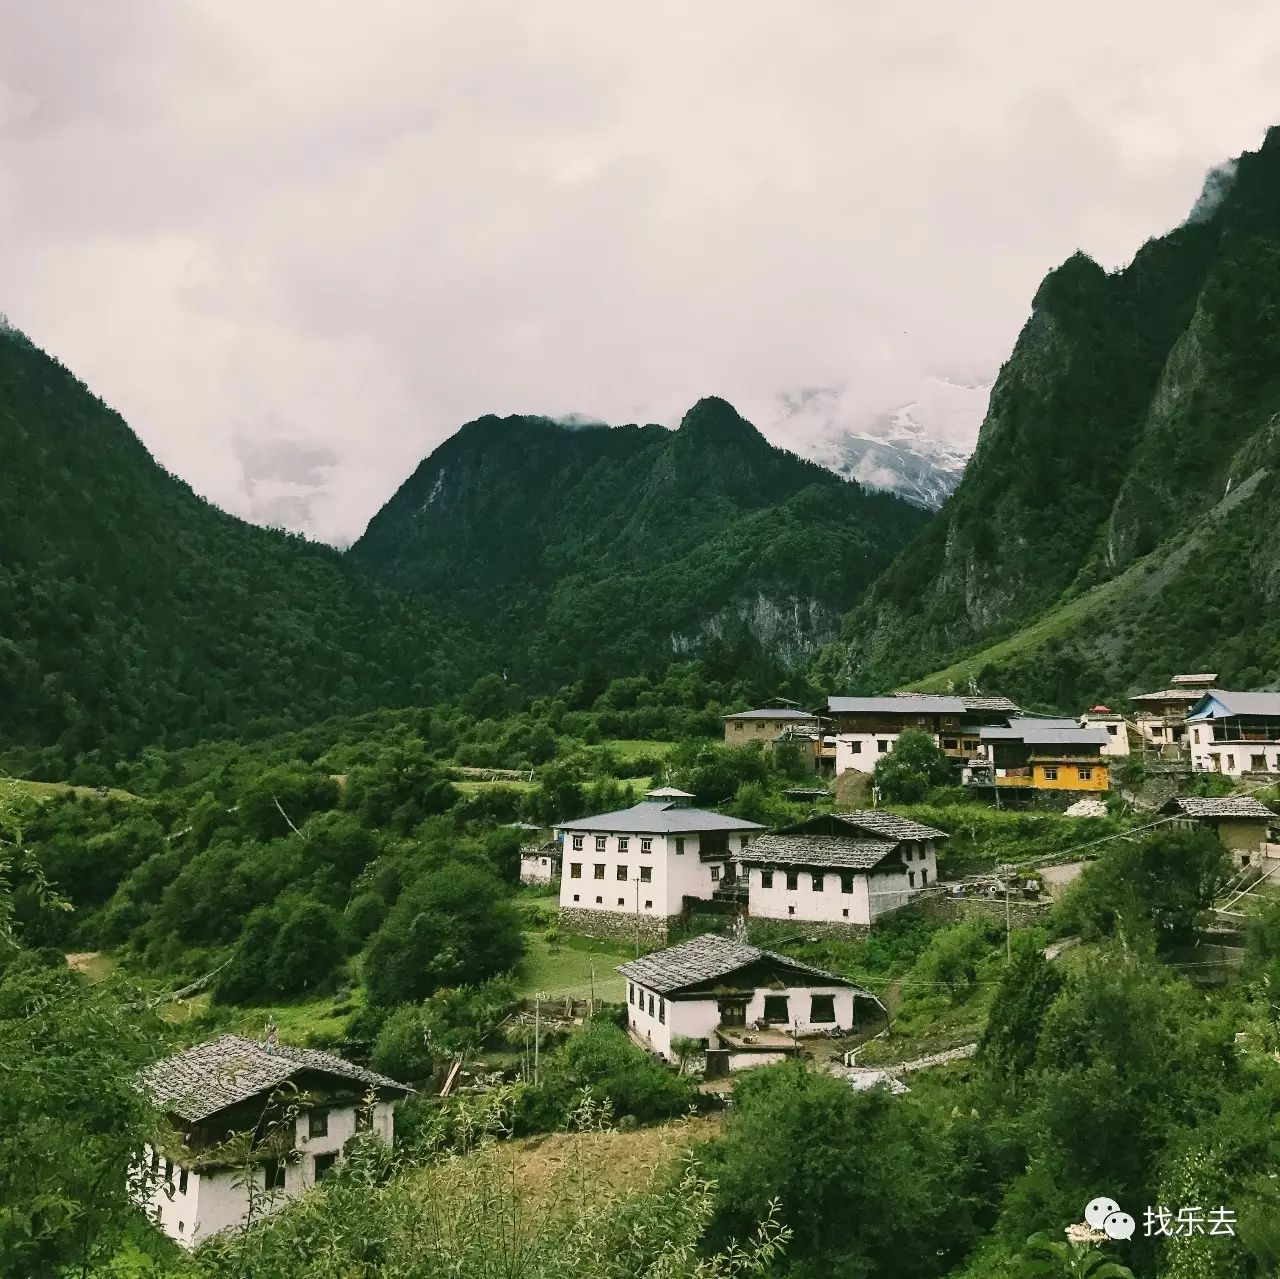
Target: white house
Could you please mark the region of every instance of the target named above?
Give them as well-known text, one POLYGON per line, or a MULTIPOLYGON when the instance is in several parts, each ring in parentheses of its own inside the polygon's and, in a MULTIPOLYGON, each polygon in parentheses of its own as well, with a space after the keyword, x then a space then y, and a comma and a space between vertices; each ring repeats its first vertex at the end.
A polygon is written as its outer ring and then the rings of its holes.
POLYGON ((1193 769, 1219 772, 1234 778, 1246 773, 1280 774, 1280 692, 1245 692, 1211 689, 1203 693, 1187 716, 1186 727, 1193 769))
POLYGON ((906 905, 918 891, 937 882, 936 842, 948 837, 943 832, 881 810, 862 810, 853 812, 824 814, 758 837, 739 858, 748 886, 748 910, 750 917, 795 920, 834 926, 834 931, 867 927, 878 917, 906 905))
POLYGON ((560 877, 562 860, 560 844, 556 841, 550 841, 541 845, 527 845, 521 848, 520 882, 527 884, 548 884, 560 877))
POLYGON ((650 795, 629 808, 558 824, 564 846, 560 896, 561 919, 566 927, 585 934, 630 940, 665 941, 670 920, 682 914, 686 899, 710 900, 719 888, 731 884, 736 873, 734 860, 762 827, 756 823, 686 806, 686 798, 650 795))
POLYGON ((634 1039, 670 1060, 675 1038, 684 1037, 700 1041, 705 1048, 728 1048, 730 1069, 776 1061, 797 1051, 803 1036, 851 1031, 885 1010, 878 999, 845 979, 803 963, 715 934, 707 934, 618 966, 626 981, 628 1023, 634 1039))
POLYGON ((1008 716, 1020 713, 1016 704, 1003 696, 897 693, 872 697, 834 696, 828 698, 827 716, 835 729, 834 771, 837 776, 850 769, 870 774, 879 758, 893 750, 902 732, 909 729, 927 732, 949 758, 959 761, 969 758, 979 747, 978 729, 986 725, 1006 723, 1008 716))
POLYGON ((323 1052, 227 1034, 158 1061, 141 1073, 138 1083, 166 1117, 171 1130, 164 1139, 146 1149, 143 1165, 130 1173, 135 1200, 171 1238, 190 1249, 217 1232, 243 1225, 251 1216, 272 1212, 326 1176, 352 1139, 365 1130, 390 1146, 394 1139, 393 1102, 414 1091, 396 1081, 323 1052), (248 1177, 257 1189, 251 1197, 248 1177))
POLYGON ((1099 704, 1092 707, 1079 718, 1079 727, 1090 729, 1099 729, 1106 732, 1107 740, 1100 751, 1102 755, 1115 758, 1126 757, 1130 754, 1128 727, 1123 716, 1104 705, 1099 704))

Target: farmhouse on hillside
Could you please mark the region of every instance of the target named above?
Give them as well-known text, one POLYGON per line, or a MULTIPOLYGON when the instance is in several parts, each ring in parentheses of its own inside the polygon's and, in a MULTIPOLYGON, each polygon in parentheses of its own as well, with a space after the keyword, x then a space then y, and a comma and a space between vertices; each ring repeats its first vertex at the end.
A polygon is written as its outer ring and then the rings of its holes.
POLYGON ((772 706, 763 708, 746 710, 724 716, 724 740, 726 745, 737 746, 755 741, 772 743, 784 729, 817 731, 819 723, 818 715, 793 706, 772 706))
POLYGON ((751 917, 803 921, 834 933, 866 930, 876 918, 906 905, 919 890, 937 881, 936 842, 948 837, 943 832, 879 809, 818 815, 756 838, 738 858, 748 885, 748 912, 751 917))
POLYGON ((850 982, 815 967, 715 934, 706 934, 618 966, 627 984, 627 1016, 631 1034, 643 1046, 672 1060, 674 1039, 685 1038, 700 1041, 705 1048, 725 1053, 729 1070, 767 1064, 799 1052, 803 1037, 850 1031, 885 1013, 878 998, 850 982))
POLYGON ((1280 774, 1280 692, 1246 692, 1210 689, 1202 693, 1188 715, 1186 722, 1193 768, 1238 777, 1244 774, 1280 774))
POLYGON ((562 860, 561 847, 558 841, 550 841, 539 845, 527 845, 522 847, 520 855, 520 882, 526 884, 549 884, 560 877, 562 860))
POLYGON ((414 1091, 394 1080, 327 1053, 227 1034, 156 1062, 141 1073, 138 1083, 168 1120, 170 1134, 145 1148, 144 1165, 131 1173, 138 1205, 177 1243, 190 1249, 217 1232, 243 1225, 252 1212, 270 1213, 324 1178, 355 1136, 365 1131, 390 1146, 394 1139, 393 1103, 414 1091))
POLYGON ((688 806, 687 799, 651 790, 643 801, 625 809, 560 823, 564 862, 560 894, 560 917, 567 928, 587 935, 633 941, 665 941, 670 921, 682 914, 687 899, 708 900, 735 881, 735 859, 762 828, 759 824, 688 806))
POLYGON ((1185 739, 1185 721, 1188 714, 1218 677, 1212 673, 1175 675, 1169 688, 1149 693, 1133 695, 1129 699, 1134 709, 1134 724, 1145 745, 1158 750, 1167 747, 1181 748, 1185 739))
POLYGON ((1007 727, 986 727, 980 730, 981 754, 969 762, 962 775, 965 785, 1040 791, 1098 793, 1109 788, 1109 766, 1101 752, 1111 739, 1104 728, 1082 728, 1072 719, 1013 717, 1007 727))
POLYGON ((1280 857, 1280 843, 1272 843, 1273 832, 1280 822, 1276 814, 1252 796, 1228 796, 1224 797, 1187 797, 1171 799, 1161 811, 1168 816, 1181 818, 1183 824, 1202 826, 1212 829, 1237 866, 1247 866, 1267 856, 1280 857))
POLYGON ((1129 756, 1130 750, 1128 727, 1123 716, 1104 705, 1099 704, 1093 706, 1079 718, 1079 726, 1083 728, 1101 729, 1107 733, 1108 740, 1101 750, 1102 755, 1112 758, 1120 758, 1129 756))
POLYGON ((978 731, 985 725, 1004 724, 1009 716, 1020 713, 1016 704, 1003 696, 898 694, 872 697, 830 696, 826 709, 835 733, 835 772, 837 776, 849 769, 872 773, 879 757, 892 751, 902 732, 912 728, 928 732, 948 757, 959 762, 973 755, 979 747, 978 731))

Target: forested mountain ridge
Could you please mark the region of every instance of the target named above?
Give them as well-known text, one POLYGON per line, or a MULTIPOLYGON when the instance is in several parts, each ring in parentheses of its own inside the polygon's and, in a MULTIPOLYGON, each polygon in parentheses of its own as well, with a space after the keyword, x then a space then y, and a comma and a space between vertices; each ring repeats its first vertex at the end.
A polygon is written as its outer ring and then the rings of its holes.
POLYGON ((1000 647, 981 676, 1027 698, 1071 702, 1165 678, 1171 665, 1214 670, 1241 684, 1280 678, 1275 617, 1280 585, 1280 551, 1274 526, 1280 367, 1280 130, 1272 128, 1259 152, 1242 155, 1222 202, 1141 249, 1129 266, 1110 275, 1080 253, 1049 274, 1037 293, 1030 317, 996 383, 977 449, 952 500, 900 556, 846 620, 842 640, 824 653, 819 668, 827 681, 873 688, 919 678, 967 653, 979 651, 1145 561, 1142 577, 1150 589, 1113 592, 1103 614, 1078 617, 1067 607, 1056 624, 1000 647), (1245 483, 1238 501, 1222 500, 1245 483))
POLYGON ((588 662, 615 673, 648 668, 724 643, 794 667, 834 634, 838 619, 927 516, 898 497, 871 492, 770 444, 723 399, 700 400, 674 432, 658 426, 567 427, 539 417, 487 417, 468 424, 430 455, 370 523, 349 554, 389 582, 482 625, 502 644, 510 671, 538 683, 571 679, 588 662))
POLYGON ((68 762, 103 747, 108 757, 153 744, 179 744, 229 732, 253 735, 255 723, 299 726, 340 711, 426 702, 458 687, 465 675, 461 641, 420 605, 377 586, 333 550, 287 534, 255 527, 218 510, 157 464, 127 425, 60 364, 10 328, 0 328, 0 617, 0 740, 10 746, 51 749, 68 762))

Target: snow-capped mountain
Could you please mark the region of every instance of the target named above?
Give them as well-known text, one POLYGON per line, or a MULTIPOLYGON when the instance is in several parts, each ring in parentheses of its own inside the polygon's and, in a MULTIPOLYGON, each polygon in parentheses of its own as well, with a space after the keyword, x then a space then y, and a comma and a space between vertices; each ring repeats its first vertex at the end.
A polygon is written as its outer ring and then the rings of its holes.
POLYGON ((922 506, 935 510, 955 490, 974 447, 992 388, 989 383, 974 385, 933 376, 923 378, 915 397, 896 408, 868 419, 846 403, 847 393, 843 388, 811 388, 779 396, 777 413, 762 430, 777 443, 868 486, 891 490, 922 506))

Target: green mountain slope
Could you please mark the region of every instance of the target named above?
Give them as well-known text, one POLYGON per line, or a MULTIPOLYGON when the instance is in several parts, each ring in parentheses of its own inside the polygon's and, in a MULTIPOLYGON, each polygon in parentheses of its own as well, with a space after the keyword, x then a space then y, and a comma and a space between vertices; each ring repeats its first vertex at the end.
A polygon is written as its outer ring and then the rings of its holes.
POLYGON ((129 753, 149 743, 181 743, 229 732, 252 734, 256 721, 274 728, 304 724, 336 712, 426 701, 459 684, 458 641, 423 607, 372 584, 336 552, 289 535, 253 527, 212 507, 157 465, 128 426, 61 366, 11 329, 0 329, 0 689, 0 745, 53 748, 52 758, 68 761, 96 748, 129 753))
POLYGON ((1170 666, 1216 670, 1235 683, 1280 679, 1276 602, 1280 591, 1280 553, 1274 527, 1280 358, 1280 130, 1272 129, 1260 151, 1240 157, 1232 186, 1218 207, 1144 247, 1127 268, 1110 275, 1079 254, 1050 274, 1037 293, 1030 318, 997 382, 977 450, 954 497, 872 588, 818 664, 823 678, 839 685, 876 687, 923 679, 930 685, 973 673, 1027 699, 1066 703, 1167 678, 1170 666), (957 669, 924 679, 961 658, 957 669))
POLYGON ((483 418, 464 427, 430 455, 372 521, 350 553, 352 559, 486 630, 503 648, 505 668, 525 680, 569 679, 588 663, 615 672, 656 665, 718 645, 737 645, 790 666, 807 659, 899 547, 925 522, 925 514, 894 496, 869 492, 770 444, 724 400, 700 400, 674 432, 655 426, 569 428, 538 417, 483 418))

